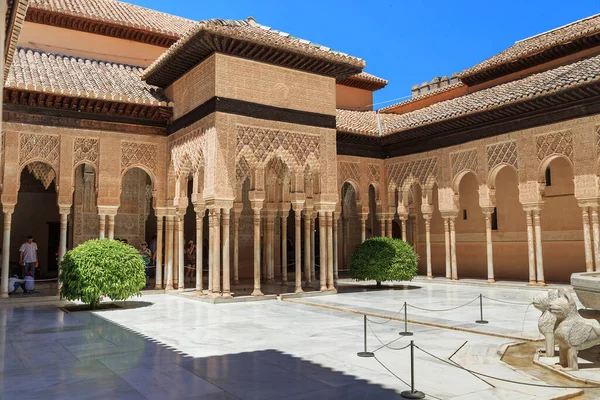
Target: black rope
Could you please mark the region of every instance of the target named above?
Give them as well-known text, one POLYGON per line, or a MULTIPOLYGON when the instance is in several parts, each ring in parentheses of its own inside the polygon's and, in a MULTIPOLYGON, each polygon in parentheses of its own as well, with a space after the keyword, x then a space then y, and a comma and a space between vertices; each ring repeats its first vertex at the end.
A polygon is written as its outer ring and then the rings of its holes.
POLYGON ((401 336, 391 341, 392 342, 385 343, 379 338, 373 330, 370 325, 367 324, 371 332, 379 342, 382 346, 375 350, 374 352, 375 352, 385 347, 390 348, 388 349, 399 351, 399 350, 403 350, 408 347, 410 346, 410 344, 404 347, 400 348, 395 348, 388 346, 391 344, 403 338, 403 336, 401 336))
POLYGON ((442 312, 454 310, 464 307, 478 300, 479 300, 479 296, 474 299, 470 301, 469 302, 459 306, 446 309, 428 309, 419 307, 409 304, 407 305, 410 307, 414 308, 418 310, 430 312, 442 312))
POLYGON ((571 386, 551 385, 522 382, 515 381, 504 378, 500 378, 489 375, 471 370, 464 367, 458 364, 455 364, 434 355, 415 345, 415 349, 416 348, 426 354, 433 358, 445 363, 456 368, 463 370, 477 376, 482 376, 487 378, 520 385, 538 387, 546 388, 567 389, 591 389, 600 388, 600 385, 596 386, 571 386))
POLYGON ((527 306, 531 305, 533 303, 523 303, 513 302, 502 300, 491 298, 484 295, 482 295, 482 297, 488 300, 496 302, 508 304, 512 305, 527 306))
MULTIPOLYGON (((391 374, 408 387, 410 388, 412 386, 405 381, 397 375, 386 366, 375 356, 375 360, 384 368, 391 374)), ((427 396, 438 400, 442 400, 441 398, 422 392, 427 396)))
POLYGON ((377 322, 372 320, 367 317, 367 320, 372 323, 376 324, 383 325, 388 323, 398 316, 402 311, 403 310, 405 305, 404 304, 401 308, 394 316, 390 317, 378 317, 382 319, 386 318, 390 318, 387 321, 383 322, 377 322))

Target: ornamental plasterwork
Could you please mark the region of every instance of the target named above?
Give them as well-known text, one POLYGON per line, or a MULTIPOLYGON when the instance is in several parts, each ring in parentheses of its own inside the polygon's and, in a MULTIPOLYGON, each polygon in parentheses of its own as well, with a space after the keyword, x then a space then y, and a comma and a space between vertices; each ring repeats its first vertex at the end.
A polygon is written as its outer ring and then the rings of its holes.
POLYGON ((454 177, 464 171, 471 171, 477 174, 479 170, 477 152, 476 148, 462 151, 449 154, 450 156, 452 175, 454 177))
POLYGON ((497 165, 506 164, 518 168, 517 148, 516 141, 509 141, 511 142, 506 142, 489 145, 486 148, 488 167, 490 171, 494 169, 497 165))
POLYGON ((99 139, 95 138, 80 138, 75 138, 73 146, 73 166, 77 165, 83 162, 89 163, 97 167, 98 166, 99 148, 99 139))
POLYGON ((169 146, 171 159, 175 172, 188 173, 192 171, 196 171, 205 165, 206 143, 206 131, 199 129, 191 132, 171 142, 169 146))
POLYGON ((262 128, 238 125, 237 128, 237 143, 236 147, 237 159, 244 156, 249 164, 254 167, 264 167, 269 160, 275 156, 280 156, 290 168, 299 169, 303 167, 308 163, 314 162, 320 158, 320 136, 296 132, 273 129, 266 129, 262 128))
POLYGON ((597 156, 600 156, 600 127, 599 125, 596 129, 596 138, 597 156))
POLYGON ((154 173, 156 174, 157 156, 157 148, 156 144, 123 141, 121 144, 121 170, 122 172, 131 166, 138 165, 144 166, 154 173))
POLYGON ((537 155, 538 161, 542 161, 547 157, 556 154, 565 155, 569 160, 573 161, 573 134, 569 131, 564 131, 560 132, 556 132, 544 134, 536 136, 537 155))
POLYGON ((380 169, 379 165, 372 164, 368 164, 367 166, 368 182, 371 183, 375 182, 379 182, 381 177, 380 169))
POLYGON ((47 190, 56 177, 55 170, 49 165, 43 162, 36 161, 31 163, 27 164, 27 169, 37 180, 41 182, 45 189, 47 190))
POLYGON ((393 164, 388 166, 388 181, 395 183, 397 187, 402 187, 407 178, 411 177, 417 180, 422 184, 424 184, 432 180, 437 180, 438 169, 437 166, 438 161, 436 157, 423 159, 408 162, 393 164))
POLYGON ((60 140, 59 136, 53 135, 38 134, 24 133, 20 133, 19 140, 19 163, 21 166, 33 160, 44 161, 56 169, 58 169, 60 153, 60 140))
POLYGON ((351 180, 355 182, 360 185, 360 174, 361 176, 360 167, 360 163, 354 162, 345 162, 343 161, 339 163, 338 173, 340 186, 345 182, 351 180))
POLYGON ((236 166, 236 180, 238 184, 238 185, 242 185, 246 178, 251 176, 250 175, 251 170, 249 165, 245 158, 243 156, 237 161, 236 166))

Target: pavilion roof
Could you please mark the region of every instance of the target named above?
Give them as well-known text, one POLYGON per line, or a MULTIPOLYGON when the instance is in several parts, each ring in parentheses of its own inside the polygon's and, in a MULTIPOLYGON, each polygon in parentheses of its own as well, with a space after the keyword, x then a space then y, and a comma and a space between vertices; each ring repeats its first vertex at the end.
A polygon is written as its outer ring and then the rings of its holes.
POLYGON ((13 56, 17 46, 18 40, 28 6, 28 0, 7 0, 6 27, 4 49, 5 49, 4 72, 4 76, 6 76, 12 62, 13 56))
POLYGON ((218 52, 256 59, 262 61, 340 78, 344 78, 360 72, 365 66, 365 62, 361 59, 345 54, 257 23, 254 18, 250 17, 246 20, 235 20, 213 19, 199 22, 178 41, 165 52, 146 71, 141 78, 152 84, 165 87, 173 82, 210 54, 218 52))
POLYGON ((344 79, 340 80, 336 83, 346 86, 354 87, 367 90, 374 91, 381 89, 387 86, 388 81, 366 72, 361 72, 344 79))
POLYGON ((458 77, 469 86, 499 77, 510 73, 515 72, 561 57, 576 53, 582 50, 600 45, 600 14, 592 16, 526 39, 518 41, 507 49, 476 65, 461 72, 458 77))

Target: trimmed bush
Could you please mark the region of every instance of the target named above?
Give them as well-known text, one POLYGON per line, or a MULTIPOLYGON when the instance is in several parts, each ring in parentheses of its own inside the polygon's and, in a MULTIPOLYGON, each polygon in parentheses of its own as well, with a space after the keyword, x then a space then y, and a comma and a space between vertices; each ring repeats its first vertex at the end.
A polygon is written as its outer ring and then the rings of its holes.
POLYGON ((382 281, 411 281, 417 274, 417 268, 418 256, 414 251, 410 244, 401 240, 393 239, 386 237, 374 237, 369 239, 357 246, 351 257, 350 274, 351 278, 358 280, 375 280, 379 287, 382 281))
POLYGON ((61 299, 73 300, 79 300, 94 307, 100 303, 102 297, 106 296, 115 301, 128 299, 133 296, 141 296, 141 289, 146 286, 145 269, 145 263, 136 249, 122 242, 105 239, 100 240, 96 239, 88 241, 67 252, 61 264, 61 271, 59 277, 59 281, 62 285, 60 292, 61 299))

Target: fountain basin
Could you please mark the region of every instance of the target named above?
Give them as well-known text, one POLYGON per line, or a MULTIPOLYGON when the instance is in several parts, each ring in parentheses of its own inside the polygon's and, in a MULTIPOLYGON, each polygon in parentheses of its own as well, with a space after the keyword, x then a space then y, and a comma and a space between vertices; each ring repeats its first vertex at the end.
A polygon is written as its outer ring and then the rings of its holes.
POLYGON ((587 272, 585 273, 575 273, 571 275, 571 283, 581 303, 587 308, 596 310, 600 310, 600 272, 587 272))

